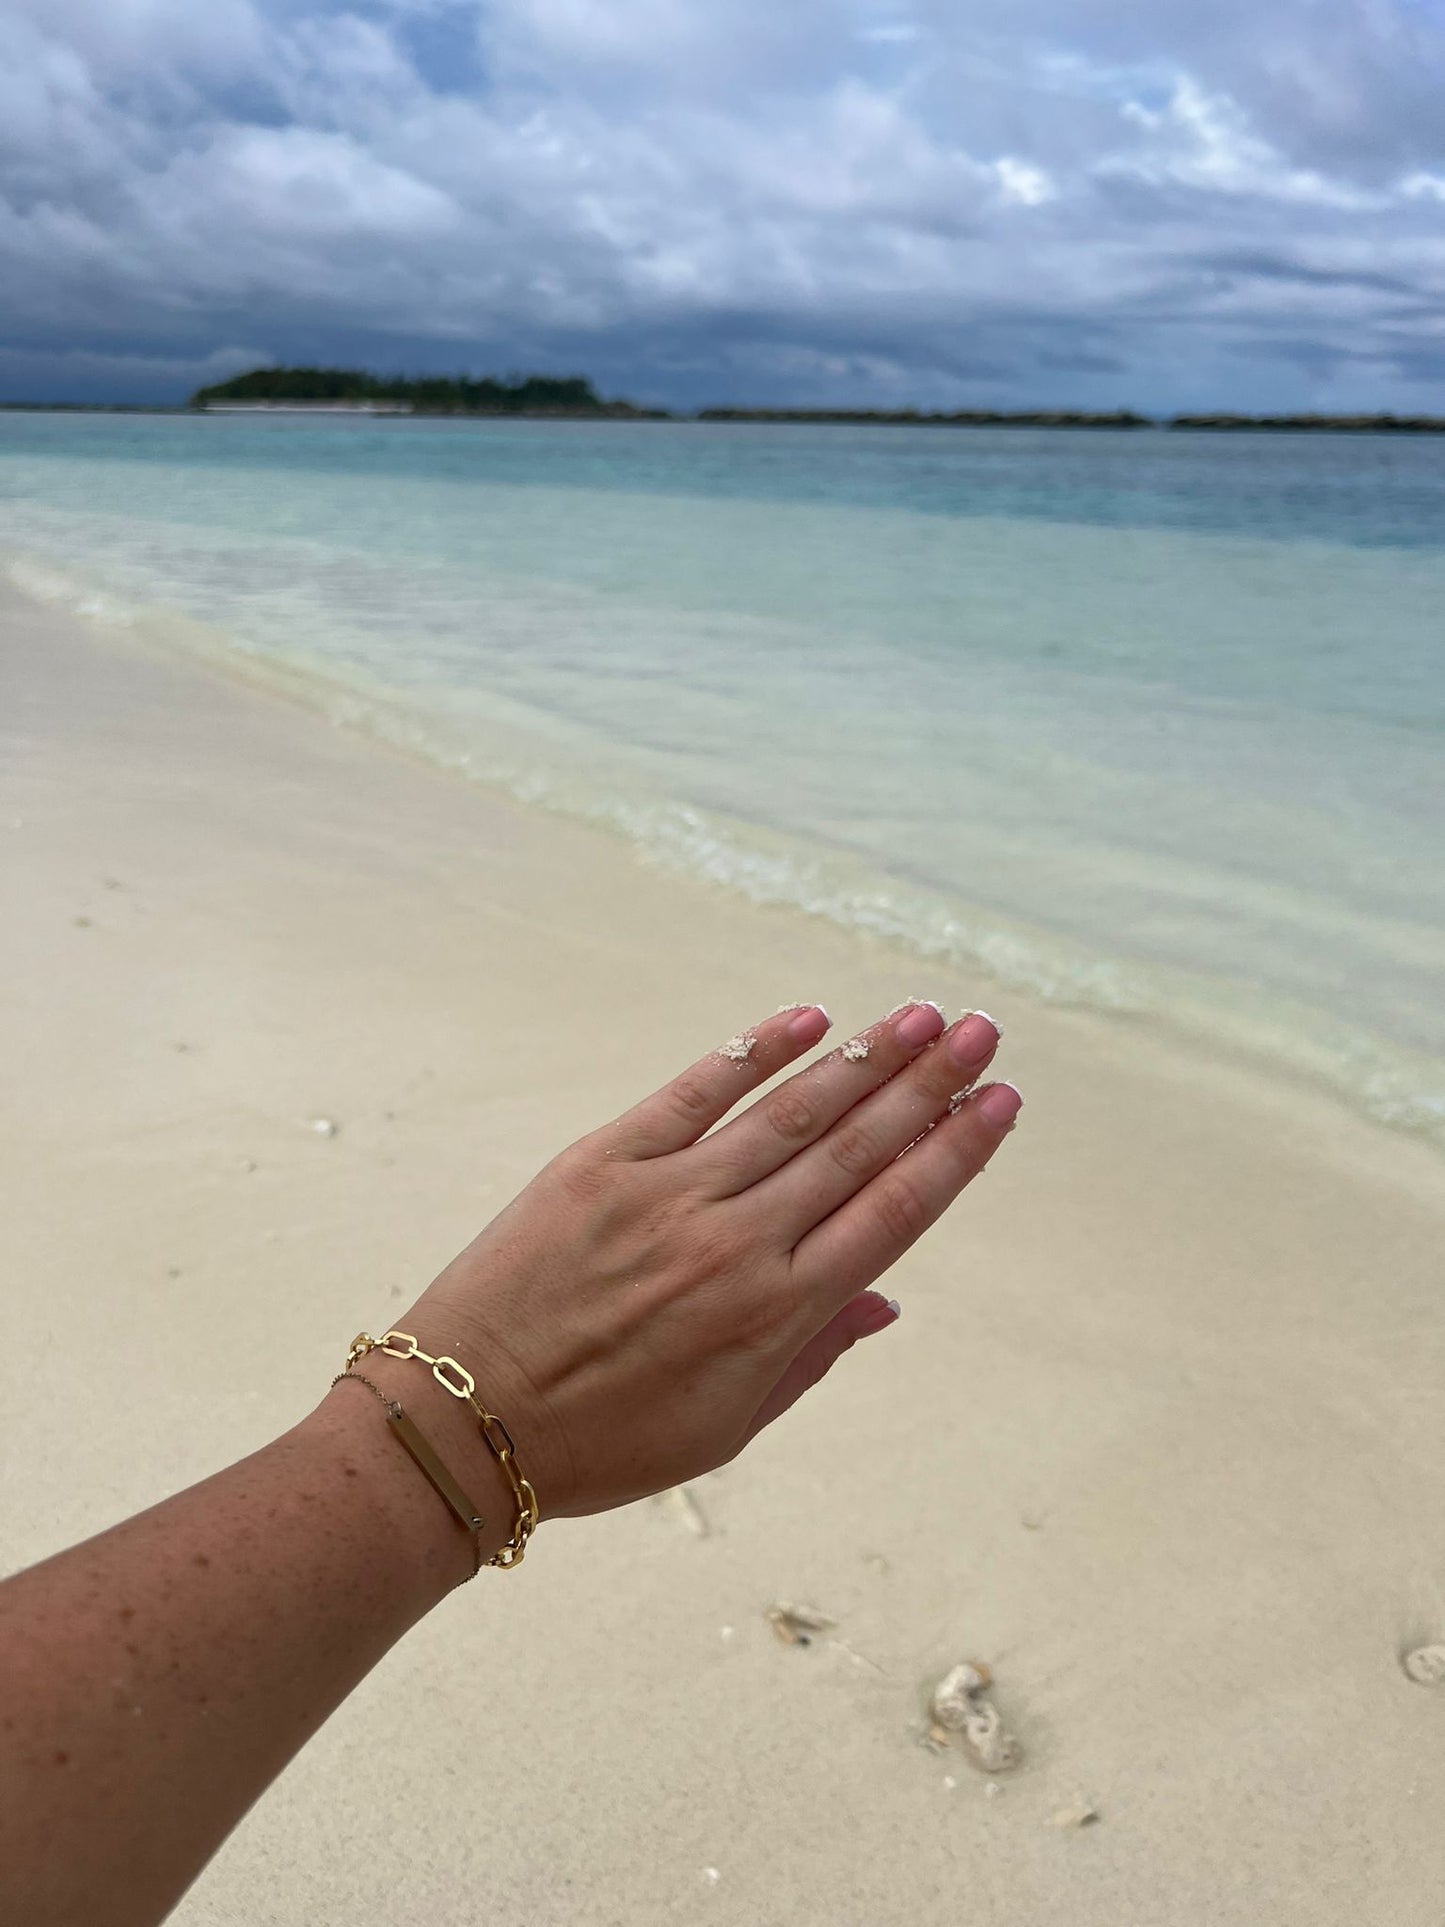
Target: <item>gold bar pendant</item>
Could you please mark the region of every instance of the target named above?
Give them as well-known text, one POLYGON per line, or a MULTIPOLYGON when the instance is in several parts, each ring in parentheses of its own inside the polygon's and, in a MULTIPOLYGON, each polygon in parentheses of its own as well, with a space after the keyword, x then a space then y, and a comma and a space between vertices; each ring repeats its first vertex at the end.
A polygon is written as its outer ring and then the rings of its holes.
POLYGON ((485 1522, 423 1434, 400 1406, 393 1403, 387 1411, 388 1424, 466 1530, 475 1533, 483 1529, 485 1522))

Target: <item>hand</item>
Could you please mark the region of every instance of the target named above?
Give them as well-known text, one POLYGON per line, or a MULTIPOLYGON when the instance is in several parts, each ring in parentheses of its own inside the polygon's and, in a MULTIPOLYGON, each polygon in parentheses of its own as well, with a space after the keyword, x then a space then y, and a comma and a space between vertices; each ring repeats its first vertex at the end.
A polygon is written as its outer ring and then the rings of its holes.
MULTIPOLYGON (((738 1101, 821 1039, 829 1022, 816 1007, 780 1013, 563 1154, 434 1282, 403 1321, 425 1351, 458 1357, 511 1432, 545 1515, 600 1511, 722 1464, 813 1384, 854 1341, 891 1323, 895 1309, 867 1287, 933 1222, 996 1150, 1018 1110, 1017 1093, 997 1083, 949 1105, 992 1059, 997 1029, 978 1013, 946 1032, 935 1008, 909 1004, 723 1123, 738 1101)), ((463 1404, 431 1385, 414 1361, 371 1351, 362 1369, 384 1399, 402 1401, 484 1521, 472 1540, 385 1432, 370 1393, 339 1384, 306 1419, 237 1465, 1 1585, 0 1912, 19 1921, 158 1921, 263 1788, 396 1639, 506 1541, 514 1521, 510 1488, 463 1404)))
POLYGON ((948 1028, 931 1004, 909 1004, 802 1071, 714 1131, 738 1101, 821 1039, 830 1021, 816 1006, 783 1012, 701 1061, 625 1115, 567 1149, 440 1275, 401 1324, 428 1350, 452 1352, 475 1374, 479 1397, 505 1419, 545 1517, 602 1511, 699 1475, 725 1462, 823 1376, 852 1343, 893 1323, 897 1308, 869 1289, 984 1167, 1011 1128, 1021 1100, 1008 1084, 992 1084, 949 1106, 992 1060, 999 1033, 981 1012, 948 1028))

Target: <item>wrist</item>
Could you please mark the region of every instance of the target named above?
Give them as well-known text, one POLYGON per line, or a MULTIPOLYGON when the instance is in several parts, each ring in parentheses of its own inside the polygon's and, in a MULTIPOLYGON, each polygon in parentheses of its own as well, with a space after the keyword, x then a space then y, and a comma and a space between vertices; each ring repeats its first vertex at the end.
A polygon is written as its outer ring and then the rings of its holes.
POLYGON ((379 1556, 387 1562, 396 1588, 413 1600, 418 1617, 474 1573, 511 1535, 514 1511, 510 1488, 465 1407, 448 1395, 418 1366, 373 1352, 355 1367, 356 1383, 337 1383, 303 1425, 318 1451, 333 1467, 345 1502, 366 1522, 379 1556), (388 1423, 384 1401, 396 1401, 421 1434, 484 1523, 475 1533, 466 1529, 388 1423))

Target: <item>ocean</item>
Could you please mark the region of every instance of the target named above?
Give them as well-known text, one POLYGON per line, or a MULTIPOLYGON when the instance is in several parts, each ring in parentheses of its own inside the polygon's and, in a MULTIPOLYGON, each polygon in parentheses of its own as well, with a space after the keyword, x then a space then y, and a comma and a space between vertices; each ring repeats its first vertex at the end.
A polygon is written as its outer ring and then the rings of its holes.
POLYGON ((0 414, 0 563, 23 590, 116 625, 165 625, 278 681, 342 726, 366 730, 537 806, 597 820, 658 862, 903 943, 921 959, 944 958, 1055 1000, 1161 1025, 1324 1082, 1379 1120, 1445 1142, 1445 438, 808 426, 0 414))

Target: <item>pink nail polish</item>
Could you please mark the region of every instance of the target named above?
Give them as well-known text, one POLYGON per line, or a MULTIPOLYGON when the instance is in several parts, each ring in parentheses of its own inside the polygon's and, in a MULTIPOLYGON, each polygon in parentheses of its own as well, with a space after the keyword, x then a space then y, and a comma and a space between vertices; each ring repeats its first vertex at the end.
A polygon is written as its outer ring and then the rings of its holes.
POLYGON ((893 1299, 884 1300, 877 1292, 869 1294, 872 1301, 869 1307, 865 1329, 866 1335, 872 1335, 887 1328, 897 1322, 900 1312, 898 1301, 893 1299))
POLYGON ((788 1027, 790 1037, 805 1045, 818 1041, 829 1029, 831 1020, 827 1012, 820 1006, 813 1006, 800 1011, 792 1020, 788 1027))
POLYGON ((940 1010, 933 1004, 918 1004, 899 1019, 895 1026, 895 1034, 899 1041, 910 1047, 921 1046, 937 1035, 944 1028, 944 1019, 940 1010))
POLYGON ((978 1114, 995 1130, 1004 1131, 1012 1126, 1022 1105, 1022 1095, 1011 1085, 1005 1082, 989 1084, 974 1100, 978 1114))
POLYGON ((947 1048, 951 1057, 961 1065, 973 1064, 997 1043, 998 1033, 992 1021, 984 1013, 976 1012, 971 1014, 949 1034, 947 1048))

